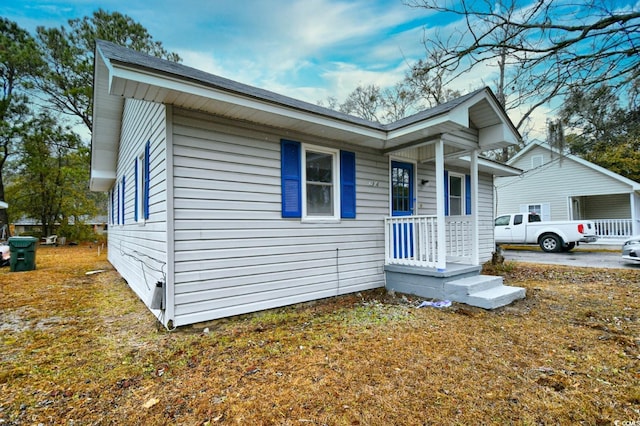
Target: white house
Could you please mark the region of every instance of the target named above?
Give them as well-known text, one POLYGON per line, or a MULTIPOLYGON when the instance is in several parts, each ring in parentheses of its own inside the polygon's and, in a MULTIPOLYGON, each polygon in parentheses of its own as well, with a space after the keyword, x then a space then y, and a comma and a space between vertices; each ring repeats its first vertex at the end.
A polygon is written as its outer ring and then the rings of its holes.
POLYGON ((448 296, 454 300, 491 308, 524 296, 524 290, 494 284, 458 281, 461 277, 478 275, 481 263, 489 259, 493 250, 493 176, 512 176, 519 170, 478 157, 480 151, 518 143, 518 133, 489 89, 481 89, 448 103, 385 126, 209 74, 99 40, 95 57, 91 190, 110 192, 108 259, 164 325, 171 327, 384 286, 433 297, 448 296))
POLYGON ((515 177, 501 177, 496 179, 496 210, 498 215, 509 213, 534 211, 542 215, 542 220, 561 220, 588 219, 595 222, 599 243, 608 243, 619 244, 630 236, 640 234, 640 183, 631 180, 572 154, 561 154, 546 143, 534 140, 506 163, 525 171, 522 175, 515 177))

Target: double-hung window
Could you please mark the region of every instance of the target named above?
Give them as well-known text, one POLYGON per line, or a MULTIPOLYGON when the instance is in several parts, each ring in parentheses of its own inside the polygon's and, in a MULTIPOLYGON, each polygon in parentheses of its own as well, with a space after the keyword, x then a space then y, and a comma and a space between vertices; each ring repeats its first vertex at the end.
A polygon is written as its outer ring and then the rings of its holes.
POLYGON ((532 204, 528 206, 528 212, 530 213, 534 213, 538 215, 542 215, 542 205, 540 204, 532 204))
POLYGON ((304 183, 302 196, 303 202, 303 218, 315 218, 338 219, 337 207, 339 204, 339 189, 336 184, 339 180, 339 171, 337 165, 337 161, 338 151, 329 149, 309 146, 303 146, 303 156, 304 160, 303 179, 304 183))
POLYGON ((282 140, 281 145, 282 212, 282 217, 289 218, 299 218, 310 221, 337 220, 341 218, 356 218, 356 210, 355 154, 351 152, 305 144, 296 141, 282 140))
POLYGON ((470 175, 468 175, 445 171, 445 213, 447 216, 466 215, 471 215, 471 184, 470 175))
POLYGON ((449 214, 453 216, 459 215, 463 215, 464 187, 464 176, 452 173, 449 173, 449 214))

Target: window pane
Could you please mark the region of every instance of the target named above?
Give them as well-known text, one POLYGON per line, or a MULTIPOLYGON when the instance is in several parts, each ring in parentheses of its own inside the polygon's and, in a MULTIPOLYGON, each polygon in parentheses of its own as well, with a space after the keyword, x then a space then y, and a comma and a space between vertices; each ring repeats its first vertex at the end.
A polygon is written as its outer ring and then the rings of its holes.
POLYGON ((312 216, 333 216, 333 199, 332 188, 330 185, 316 184, 308 182, 306 187, 307 191, 307 215, 312 216))
POLYGON ((529 213, 537 213, 535 214, 541 215, 542 213, 541 205, 537 204, 538 205, 529 205, 529 213))
POLYGON ((461 203, 462 199, 458 197, 459 198, 451 198, 450 201, 449 212, 450 210, 450 215, 461 215, 462 213, 461 203))
POLYGON ((450 195, 453 197, 460 197, 462 194, 462 178, 457 176, 451 176, 450 179, 450 195))
POLYGON ((333 156, 330 154, 307 151, 306 156, 306 174, 308 182, 317 182, 332 183, 332 170, 333 156))

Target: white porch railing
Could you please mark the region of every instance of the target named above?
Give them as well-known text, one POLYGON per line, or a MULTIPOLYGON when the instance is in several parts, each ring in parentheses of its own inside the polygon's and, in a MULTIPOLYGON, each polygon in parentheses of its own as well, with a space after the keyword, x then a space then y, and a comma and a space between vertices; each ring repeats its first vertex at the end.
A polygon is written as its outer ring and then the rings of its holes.
POLYGON ((445 240, 447 259, 438 259, 438 229, 436 216, 404 216, 385 218, 385 258, 386 264, 426 267, 434 268, 447 263, 445 261, 466 263, 470 263, 473 255, 472 232, 472 220, 465 217, 446 217, 445 240))
POLYGON ((600 238, 605 239, 619 239, 623 240, 633 236, 633 225, 631 219, 591 219, 595 224, 596 235, 600 238))
POLYGON ((453 262, 470 263, 473 255, 473 240, 472 242, 473 231, 471 218, 464 216, 450 216, 446 218, 446 226, 447 260, 453 262))

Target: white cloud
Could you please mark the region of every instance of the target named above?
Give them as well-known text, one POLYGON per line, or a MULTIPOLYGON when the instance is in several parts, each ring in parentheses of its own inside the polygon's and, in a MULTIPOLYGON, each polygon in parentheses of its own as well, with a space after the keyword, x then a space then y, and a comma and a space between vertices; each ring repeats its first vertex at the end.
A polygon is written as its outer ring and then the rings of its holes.
MULTIPOLYGON (((176 46, 186 43, 175 41, 171 43, 183 58, 185 64, 225 77, 312 102, 332 96, 342 99, 360 84, 376 84, 383 87, 392 85, 403 78, 406 67, 405 58, 408 54, 413 58, 422 53, 420 41, 422 30, 419 22, 397 33, 394 29, 417 17, 415 11, 398 2, 344 2, 332 0, 301 0, 294 2, 244 2, 242 10, 226 5, 216 12, 217 18, 211 20, 226 29, 214 31, 221 37, 206 38, 201 37, 189 42, 187 50, 176 46)), ((193 23, 194 31, 203 26, 196 19, 193 23)), ((208 13, 206 7, 199 16, 208 13)))

